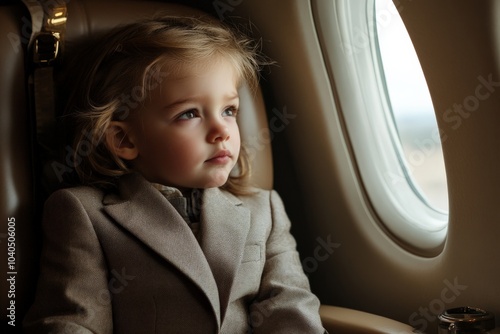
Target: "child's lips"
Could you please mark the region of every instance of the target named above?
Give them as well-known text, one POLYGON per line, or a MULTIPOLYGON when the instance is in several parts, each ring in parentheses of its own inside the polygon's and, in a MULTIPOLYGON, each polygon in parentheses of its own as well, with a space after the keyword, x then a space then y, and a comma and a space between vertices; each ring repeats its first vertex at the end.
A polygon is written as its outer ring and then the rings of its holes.
POLYGON ((231 152, 228 150, 219 150, 215 155, 210 158, 206 160, 206 162, 220 164, 224 164, 230 161, 232 157, 231 152))

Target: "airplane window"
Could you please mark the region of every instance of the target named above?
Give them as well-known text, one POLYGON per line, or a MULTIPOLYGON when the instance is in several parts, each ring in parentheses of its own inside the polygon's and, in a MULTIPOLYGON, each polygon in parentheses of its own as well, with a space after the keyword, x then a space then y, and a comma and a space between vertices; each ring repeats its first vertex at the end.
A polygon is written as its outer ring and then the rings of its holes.
POLYGON ((419 61, 412 43, 401 17, 397 14, 398 10, 392 0, 376 0, 377 33, 380 55, 382 62, 389 104, 403 151, 404 166, 405 176, 401 175, 401 179, 396 181, 401 183, 403 178, 412 184, 413 189, 420 198, 429 205, 444 212, 448 211, 447 185, 440 136, 431 99, 419 61), (384 20, 384 16, 392 12, 391 21, 384 20))
POLYGON ((444 165, 442 157, 440 136, 425 80, 414 49, 399 14, 405 5, 395 1, 396 5, 390 0, 334 0, 330 1, 312 0, 317 33, 327 65, 337 108, 333 111, 338 113, 343 121, 343 133, 351 148, 351 157, 363 196, 362 200, 373 209, 373 223, 380 224, 390 237, 407 250, 426 257, 436 256, 443 248, 448 226, 448 203, 444 165))

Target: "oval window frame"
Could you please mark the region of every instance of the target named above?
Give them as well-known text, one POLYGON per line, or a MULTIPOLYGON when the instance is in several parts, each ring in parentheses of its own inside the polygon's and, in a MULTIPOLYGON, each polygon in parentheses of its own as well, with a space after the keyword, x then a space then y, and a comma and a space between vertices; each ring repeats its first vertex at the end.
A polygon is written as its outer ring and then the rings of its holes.
POLYGON ((442 251, 446 238, 448 226, 448 215, 428 205, 416 192, 407 172, 407 168, 394 121, 391 117, 390 104, 383 76, 383 67, 379 57, 376 31, 375 0, 334 0, 330 1, 312 0, 312 6, 318 35, 336 98, 344 125, 345 135, 352 148, 352 154, 368 200, 377 216, 377 220, 388 234, 406 249, 416 254, 427 257, 435 256, 442 251), (322 29, 331 30, 323 35, 322 29))

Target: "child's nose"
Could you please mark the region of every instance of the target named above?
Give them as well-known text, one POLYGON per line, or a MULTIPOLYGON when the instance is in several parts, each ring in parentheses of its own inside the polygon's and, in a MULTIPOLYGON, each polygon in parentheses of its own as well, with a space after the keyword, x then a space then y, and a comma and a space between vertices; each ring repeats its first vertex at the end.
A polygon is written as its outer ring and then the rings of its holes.
POLYGON ((225 141, 229 139, 230 138, 230 134, 229 129, 226 124, 225 124, 221 121, 218 120, 213 122, 209 131, 208 136, 208 141, 213 143, 221 141, 225 141))

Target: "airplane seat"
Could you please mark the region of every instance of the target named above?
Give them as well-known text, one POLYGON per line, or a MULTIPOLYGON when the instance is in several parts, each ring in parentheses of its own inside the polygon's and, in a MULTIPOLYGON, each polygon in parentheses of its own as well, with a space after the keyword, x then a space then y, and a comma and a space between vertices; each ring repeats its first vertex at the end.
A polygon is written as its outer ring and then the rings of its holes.
MULTIPOLYGON (((30 59, 26 50, 31 28, 29 13, 20 1, 0 6, 0 28, 5 38, 0 39, 1 50, 0 55, 0 107, 1 147, 2 157, 0 168, 2 226, 0 231, 1 263, 12 265, 7 272, 7 279, 1 280, 2 302, 2 318, 14 321, 7 325, 7 333, 20 332, 22 319, 33 299, 38 269, 38 257, 41 244, 40 220, 43 202, 46 197, 41 170, 43 166, 39 158, 36 140, 36 120, 30 107, 27 81, 29 72, 27 63, 30 59)), ((200 11, 180 5, 158 1, 126 1, 73 0, 67 2, 68 17, 64 39, 64 53, 82 39, 91 38, 96 33, 133 20, 160 12, 175 15, 202 15, 200 11)), ((251 92, 244 86, 240 92, 242 109, 254 111, 241 113, 240 124, 243 142, 253 148, 250 155, 253 168, 253 183, 260 187, 270 189, 273 184, 273 168, 270 142, 261 139, 261 133, 267 129, 267 118, 262 96, 259 91, 251 92)), ((325 327, 331 333, 396 333, 412 332, 410 327, 388 319, 353 310, 325 305, 320 308, 325 327)))

